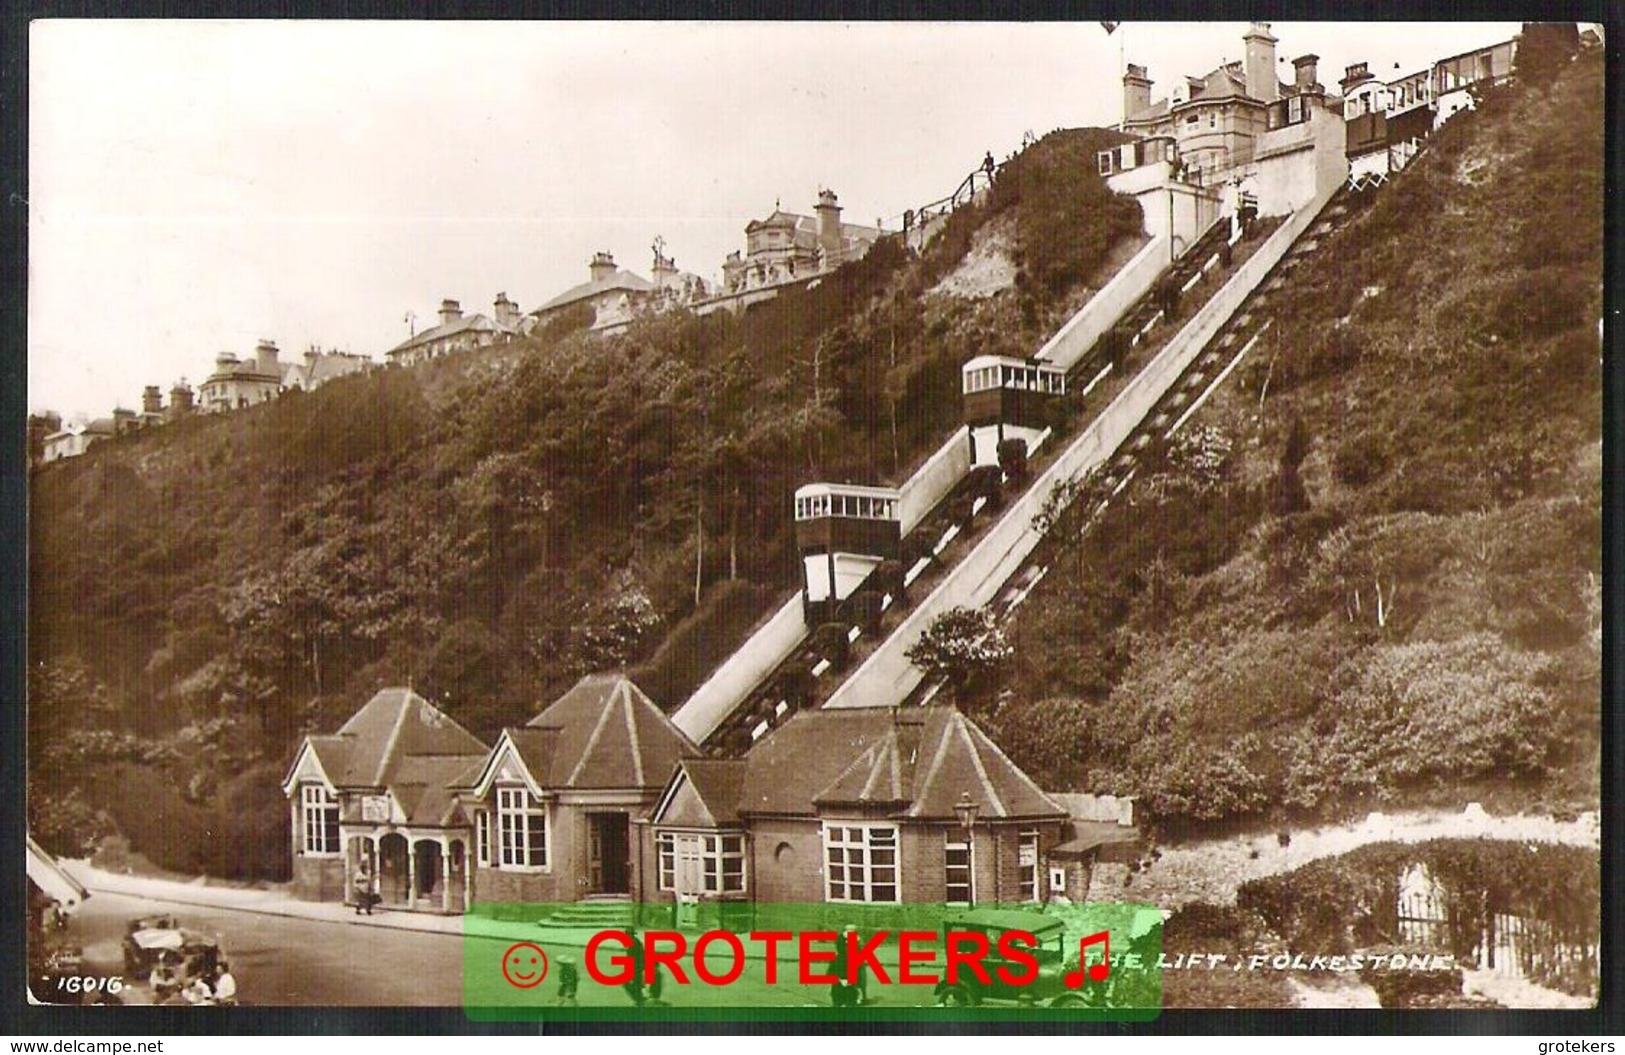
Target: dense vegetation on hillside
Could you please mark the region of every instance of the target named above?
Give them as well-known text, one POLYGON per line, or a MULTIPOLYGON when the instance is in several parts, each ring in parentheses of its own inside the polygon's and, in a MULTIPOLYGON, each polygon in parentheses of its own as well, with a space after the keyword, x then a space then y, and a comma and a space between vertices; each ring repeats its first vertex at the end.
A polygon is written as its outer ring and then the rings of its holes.
POLYGON ((1522 84, 1495 91, 1435 135, 1422 155, 1294 276, 1269 309, 1275 325, 1219 394, 1113 504, 1094 532, 1067 549, 1008 629, 1017 658, 974 703, 1004 747, 1047 785, 1134 794, 1162 824, 1360 810, 1382 801, 1475 798, 1518 808, 1597 808, 1601 629, 1600 555, 1603 58, 1596 52, 1581 55, 1549 84, 1522 84))
POLYGON ((30 613, 30 826, 54 848, 75 853, 94 835, 117 830, 151 858, 176 869, 275 875, 286 865, 286 806, 276 785, 302 730, 335 728, 378 687, 408 682, 482 736, 524 721, 586 671, 625 666, 661 704, 676 705, 798 578, 788 521, 791 491, 817 478, 897 482, 958 423, 958 365, 980 352, 1030 353, 1087 295, 1113 248, 1139 230, 1138 206, 1110 194, 1095 172, 1094 151, 1121 139, 1111 131, 1054 132, 1010 162, 985 200, 956 214, 919 259, 891 239, 816 284, 735 315, 672 314, 643 321, 622 337, 589 338, 571 318, 522 344, 349 379, 221 418, 198 419, 109 444, 36 473, 32 485, 30 613), (1015 229, 1015 287, 982 300, 927 294, 993 222, 1015 229))

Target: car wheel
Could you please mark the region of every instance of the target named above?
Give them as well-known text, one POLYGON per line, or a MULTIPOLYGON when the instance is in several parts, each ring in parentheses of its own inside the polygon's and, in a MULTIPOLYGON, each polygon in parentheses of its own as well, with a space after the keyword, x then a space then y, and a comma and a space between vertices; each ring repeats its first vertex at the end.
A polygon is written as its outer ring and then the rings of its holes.
POLYGON ((1063 993, 1051 999, 1047 1006, 1071 1008, 1084 1007, 1088 1004, 1081 995, 1073 993, 1063 993))
POLYGON ((976 1002, 970 992, 964 986, 954 986, 946 989, 941 1000, 945 1006, 958 1007, 965 1007, 974 1006, 976 1002))

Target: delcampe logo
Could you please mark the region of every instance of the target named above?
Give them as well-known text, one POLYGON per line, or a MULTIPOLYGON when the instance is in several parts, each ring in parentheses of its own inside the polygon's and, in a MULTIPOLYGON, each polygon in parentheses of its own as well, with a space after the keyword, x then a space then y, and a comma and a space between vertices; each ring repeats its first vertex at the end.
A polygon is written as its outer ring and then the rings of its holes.
POLYGON ((609 912, 617 922, 582 926, 562 905, 483 904, 464 919, 464 1008, 475 1020, 625 1020, 629 1014, 669 1020, 787 1019, 1008 1020, 1044 1016, 1107 1020, 1147 1020, 1161 1012, 1161 914, 1154 906, 1134 904, 1007 906, 788 904, 712 902, 684 906, 627 904, 609 912))

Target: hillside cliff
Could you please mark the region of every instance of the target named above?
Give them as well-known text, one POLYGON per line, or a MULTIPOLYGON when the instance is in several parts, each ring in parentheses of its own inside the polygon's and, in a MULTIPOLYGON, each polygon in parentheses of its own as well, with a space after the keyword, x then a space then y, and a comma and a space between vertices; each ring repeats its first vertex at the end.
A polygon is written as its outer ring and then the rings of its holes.
POLYGON ((1579 57, 1549 88, 1510 85, 1435 134, 1422 155, 1290 279, 1286 297, 1273 298, 1274 325, 1228 382, 1114 503, 1092 533, 1067 548, 1008 629, 1017 657, 971 704, 1011 755, 1048 785, 1131 794, 1162 825, 1358 811, 1393 802, 1482 800, 1495 808, 1596 809, 1599 793, 1601 630, 1600 559, 1603 59, 1593 52, 1579 57))
POLYGON ((99 446, 83 457, 45 467, 31 480, 29 823, 53 848, 75 853, 86 838, 115 830, 171 868, 275 874, 285 865, 287 810, 276 784, 301 731, 333 729, 381 685, 409 683, 483 737, 527 719, 586 671, 625 666, 662 705, 676 705, 799 578, 790 529, 790 493, 816 478, 896 483, 959 422, 959 364, 977 353, 1031 354, 1139 235, 1139 208, 1104 188, 1094 154, 1122 136, 1088 128, 1054 133, 1013 159, 978 205, 957 211, 919 257, 891 239, 817 283, 736 315, 675 313, 637 323, 627 335, 599 340, 559 325, 528 342, 340 381, 229 415, 196 419, 99 446), (1011 267, 1006 282, 950 283, 971 248, 993 246, 1011 267), (238 830, 243 861, 202 830, 238 830))

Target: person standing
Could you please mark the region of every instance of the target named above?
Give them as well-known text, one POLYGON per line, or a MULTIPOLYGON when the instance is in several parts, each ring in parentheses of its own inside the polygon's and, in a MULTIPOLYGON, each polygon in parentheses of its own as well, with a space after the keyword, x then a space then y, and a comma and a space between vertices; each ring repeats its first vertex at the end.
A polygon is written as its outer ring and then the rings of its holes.
POLYGON ((355 908, 358 915, 364 912, 371 916, 373 907, 373 888, 370 868, 367 860, 363 858, 359 863, 353 881, 355 897, 355 908))

